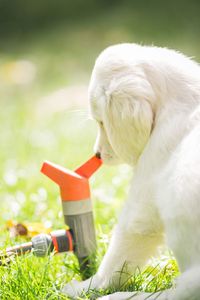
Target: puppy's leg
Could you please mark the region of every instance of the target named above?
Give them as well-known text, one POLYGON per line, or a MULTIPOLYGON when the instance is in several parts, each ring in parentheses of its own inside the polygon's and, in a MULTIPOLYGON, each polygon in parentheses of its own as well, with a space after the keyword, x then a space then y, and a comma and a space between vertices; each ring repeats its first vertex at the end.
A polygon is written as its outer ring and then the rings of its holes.
POLYGON ((110 245, 106 254, 101 264, 97 273, 101 281, 100 287, 107 287, 110 285, 118 288, 123 286, 134 272, 138 269, 140 270, 151 256, 153 256, 156 252, 157 247, 162 241, 162 236, 158 234, 153 233, 148 235, 143 233, 133 232, 129 232, 121 228, 120 229, 120 223, 115 229, 110 245))
POLYGON ((107 252, 102 262, 96 275, 89 279, 85 281, 81 282, 73 281, 69 283, 64 287, 63 292, 73 297, 77 297, 82 291, 88 291, 89 289, 102 288, 106 288, 110 285, 118 288, 123 286, 134 272, 138 268, 142 268, 145 263, 149 258, 155 254, 157 246, 162 242, 162 236, 153 234, 151 235, 140 234, 132 232, 133 233, 126 232, 121 229, 119 224, 115 230, 110 244, 107 252))

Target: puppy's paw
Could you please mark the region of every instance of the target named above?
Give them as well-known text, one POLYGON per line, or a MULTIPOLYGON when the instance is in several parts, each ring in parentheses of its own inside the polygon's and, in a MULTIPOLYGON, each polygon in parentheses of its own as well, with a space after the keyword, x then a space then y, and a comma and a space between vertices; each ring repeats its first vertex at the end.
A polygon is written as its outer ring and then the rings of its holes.
POLYGON ((64 287, 61 291, 62 293, 67 295, 73 298, 77 297, 83 290, 81 284, 83 282, 78 282, 77 280, 73 280, 71 281, 64 286, 64 287))
POLYGON ((129 299, 138 300, 144 300, 144 297, 137 294, 139 293, 136 292, 116 292, 116 293, 104 296, 97 299, 98 300, 131 300, 129 299))
POLYGON ((97 276, 94 276, 84 281, 80 281, 74 280, 71 281, 65 285, 61 292, 71 297, 76 299, 81 293, 89 291, 91 289, 98 288, 99 286, 99 281, 97 276))

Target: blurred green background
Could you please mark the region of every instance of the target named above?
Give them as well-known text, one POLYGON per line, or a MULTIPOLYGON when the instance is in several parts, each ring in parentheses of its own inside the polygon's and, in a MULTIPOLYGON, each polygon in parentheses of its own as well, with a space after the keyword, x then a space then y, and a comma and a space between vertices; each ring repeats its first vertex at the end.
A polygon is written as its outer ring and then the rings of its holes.
MULTIPOLYGON (((0 0, 0 100, 1 104, 0 117, 0 136, 1 140, 0 155, 0 205, 2 213, 0 223, 3 227, 7 219, 14 219, 20 221, 29 221, 52 222, 52 227, 57 228, 63 226, 61 207, 57 187, 40 173, 40 168, 43 160, 47 159, 67 167, 72 168, 85 161, 93 152, 93 146, 97 129, 95 122, 88 118, 87 88, 93 65, 98 54, 106 47, 112 44, 122 42, 135 42, 145 44, 153 44, 177 49, 192 57, 200 58, 200 17, 200 2, 196 0, 161 1, 157 0, 145 1, 93 0, 57 0, 28 0, 0 0)), ((130 169, 124 166, 110 168, 105 167, 100 170, 91 183, 94 191, 96 223, 101 225, 107 233, 114 223, 116 218, 114 210, 118 211, 127 190, 127 183, 130 177, 130 169)), ((4 238, 1 234, 0 241, 0 247, 4 242, 4 238)))

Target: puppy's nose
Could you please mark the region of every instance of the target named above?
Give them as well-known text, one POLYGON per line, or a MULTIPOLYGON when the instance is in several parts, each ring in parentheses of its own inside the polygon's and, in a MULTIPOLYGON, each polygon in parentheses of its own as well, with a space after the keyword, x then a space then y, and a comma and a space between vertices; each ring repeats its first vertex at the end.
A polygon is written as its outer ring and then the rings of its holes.
POLYGON ((98 158, 101 159, 101 154, 102 153, 98 152, 94 155, 98 158))

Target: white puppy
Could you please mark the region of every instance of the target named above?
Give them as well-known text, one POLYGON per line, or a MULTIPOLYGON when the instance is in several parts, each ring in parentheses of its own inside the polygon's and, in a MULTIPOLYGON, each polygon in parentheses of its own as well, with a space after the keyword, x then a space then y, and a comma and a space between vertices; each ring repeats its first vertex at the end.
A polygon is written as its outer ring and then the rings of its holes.
MULTIPOLYGON (((103 288, 125 282, 127 278, 125 272, 120 272, 126 262, 127 277, 138 267, 142 268, 149 259, 156 254, 158 246, 165 242, 173 252, 177 260, 181 273, 177 281, 176 289, 150 295, 144 293, 135 295, 134 300, 145 299, 180 300, 200 300, 200 294, 200 67, 194 61, 175 51, 162 48, 141 46, 133 44, 121 44, 105 49, 97 59, 92 75, 89 91, 92 114, 99 124, 99 133, 95 149, 107 164, 126 163, 134 167, 134 175, 129 194, 112 237, 109 247, 96 275, 91 279, 81 282, 71 282, 64 288, 65 292, 75 297, 83 291, 92 288, 103 288)), ((135 294, 128 292, 110 295, 102 298, 116 300, 129 299, 135 294)))

